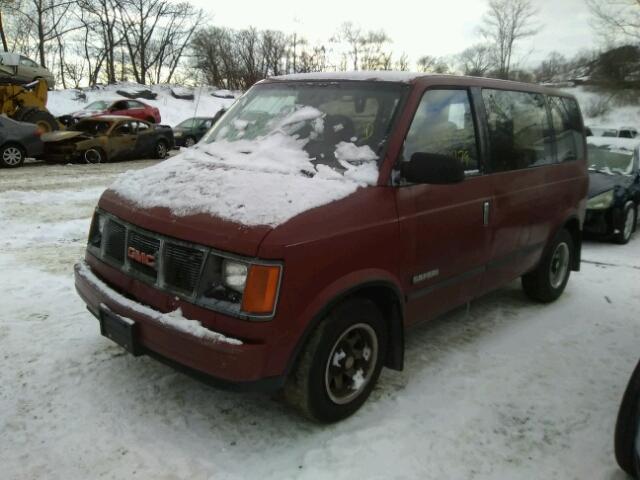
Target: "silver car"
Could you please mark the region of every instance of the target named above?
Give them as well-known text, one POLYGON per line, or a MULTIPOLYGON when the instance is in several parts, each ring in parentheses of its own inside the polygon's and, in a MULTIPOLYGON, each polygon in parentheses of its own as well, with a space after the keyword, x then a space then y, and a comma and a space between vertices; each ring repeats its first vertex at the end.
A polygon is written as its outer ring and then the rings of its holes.
POLYGON ((0 52, 0 65, 4 68, 1 68, 0 76, 5 77, 9 77, 20 83, 24 83, 31 82, 38 79, 42 79, 46 81, 49 89, 55 88, 55 78, 51 72, 34 61, 23 55, 14 53, 0 52))

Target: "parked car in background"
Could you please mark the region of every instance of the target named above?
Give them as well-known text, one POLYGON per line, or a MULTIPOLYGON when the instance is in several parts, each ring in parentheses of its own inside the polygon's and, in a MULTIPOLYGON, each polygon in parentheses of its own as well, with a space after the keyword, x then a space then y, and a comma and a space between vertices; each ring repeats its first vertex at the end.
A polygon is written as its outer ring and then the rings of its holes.
POLYGON ((625 472, 635 479, 640 479, 640 439, 638 435, 640 431, 640 362, 638 362, 629 380, 622 399, 619 409, 615 428, 614 445, 615 456, 618 464, 625 472))
POLYGON ((21 166, 27 157, 39 157, 43 152, 43 143, 41 139, 41 131, 35 124, 15 121, 3 115, 0 115, 0 166, 8 168, 13 168, 21 166))
POLYGON ((6 72, 11 72, 8 79, 16 81, 20 83, 28 83, 40 79, 45 80, 49 89, 55 88, 55 77, 47 68, 43 67, 36 62, 23 55, 5 52, 0 52, 0 65, 4 66, 2 76, 6 75, 6 72))
POLYGON ((584 227, 585 232, 601 236, 611 237, 616 243, 625 244, 629 241, 638 224, 638 214, 640 202, 640 183, 639 148, 640 142, 636 139, 597 137, 587 137, 588 149, 589 177, 590 181, 586 215, 584 227))
POLYGON ((638 137, 638 130, 634 127, 623 127, 619 128, 603 127, 589 127, 591 126, 587 127, 586 126, 587 136, 612 137, 627 138, 632 139, 638 137))
POLYGON ((200 140, 213 125, 217 117, 194 117, 185 120, 173 128, 176 146, 191 147, 200 140))
POLYGON ((136 355, 147 353, 243 389, 284 390, 284 398, 310 418, 324 422, 335 422, 356 412, 370 394, 383 367, 403 368, 405 328, 432 318, 521 277, 524 292, 536 302, 554 302, 564 291, 572 270, 578 270, 588 181, 583 122, 577 101, 572 95, 534 85, 481 78, 410 74, 406 72, 308 73, 262 80, 243 95, 188 154, 120 177, 101 197, 90 228, 85 259, 75 266, 76 289, 100 323, 100 332, 136 355))
POLYGON ((68 126, 82 119, 104 115, 120 115, 139 119, 151 123, 161 123, 161 116, 158 108, 148 105, 138 100, 124 100, 99 100, 90 103, 82 109, 70 114, 69 119, 65 122, 68 126))
POLYGON ((42 136, 45 145, 44 156, 45 161, 52 163, 64 163, 78 161, 89 163, 97 163, 133 159, 154 158, 163 159, 174 145, 173 133, 170 127, 162 125, 156 125, 140 120, 129 117, 117 116, 102 116, 82 120, 68 130, 48 133, 42 136))

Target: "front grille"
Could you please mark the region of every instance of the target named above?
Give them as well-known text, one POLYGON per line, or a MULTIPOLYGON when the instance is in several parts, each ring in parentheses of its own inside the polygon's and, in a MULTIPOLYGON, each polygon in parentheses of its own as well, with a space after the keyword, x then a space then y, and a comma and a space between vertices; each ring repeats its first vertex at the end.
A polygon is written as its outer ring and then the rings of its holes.
POLYGON ((126 229, 123 225, 113 220, 109 220, 105 227, 104 250, 106 256, 120 264, 123 264, 125 256, 125 247, 126 229))
POLYGON ((142 263, 131 258, 129 260, 129 264, 131 268, 155 280, 157 277, 157 263, 159 259, 160 244, 160 240, 156 238, 138 233, 138 232, 129 230, 128 239, 128 250, 132 248, 139 252, 152 256, 154 260, 154 266, 142 263))
POLYGON ((194 297, 198 286, 203 265, 206 259, 206 249, 150 232, 121 221, 111 216, 98 213, 94 219, 89 243, 89 247, 104 260, 128 274, 153 285, 157 288, 183 297, 194 297), (105 222, 101 241, 91 241, 96 234, 97 226, 101 216, 105 222))
POLYGON ((164 252, 164 279, 166 284, 176 289, 186 293, 192 293, 195 289, 197 285, 204 257, 203 252, 195 249, 178 245, 167 243, 164 252))

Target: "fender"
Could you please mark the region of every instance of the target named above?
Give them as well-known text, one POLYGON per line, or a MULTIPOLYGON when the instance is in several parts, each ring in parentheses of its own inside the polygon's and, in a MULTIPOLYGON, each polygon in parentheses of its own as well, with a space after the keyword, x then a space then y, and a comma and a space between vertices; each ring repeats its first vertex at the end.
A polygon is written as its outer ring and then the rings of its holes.
POLYGON ((404 297, 398 278, 387 271, 378 269, 366 269, 352 272, 338 279, 324 288, 305 309, 301 316, 306 320, 306 326, 291 354, 284 373, 285 377, 289 375, 309 337, 330 310, 338 303, 349 296, 354 295, 369 288, 384 288, 393 294, 395 306, 390 305, 386 316, 390 326, 389 333, 390 353, 387 359, 386 366, 399 370, 403 369, 404 349, 404 329, 403 325, 404 313, 404 297))

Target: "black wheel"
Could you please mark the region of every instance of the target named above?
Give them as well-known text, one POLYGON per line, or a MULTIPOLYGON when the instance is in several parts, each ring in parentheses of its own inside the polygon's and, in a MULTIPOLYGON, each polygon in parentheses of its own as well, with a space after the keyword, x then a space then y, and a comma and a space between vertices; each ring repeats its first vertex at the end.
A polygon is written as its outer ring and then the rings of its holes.
POLYGON ((617 233, 614 234, 613 238, 616 243, 623 245, 629 242, 636 227, 636 221, 637 215, 635 206, 632 202, 628 202, 625 206, 622 217, 622 222, 618 229, 617 233))
POLYGON ((522 278, 522 285, 525 293, 532 299, 540 302, 547 303, 554 301, 561 295, 565 288, 570 275, 572 262, 574 254, 574 244, 572 236, 566 229, 562 229, 556 236, 548 247, 536 269, 526 274, 522 278))
POLYGON ((185 139, 184 144, 186 148, 189 148, 196 144, 196 141, 194 137, 193 137, 190 136, 185 139))
POLYGON ((156 144, 155 151, 155 158, 159 159, 163 159, 167 157, 168 153, 168 146, 167 142, 163 140, 159 140, 156 144))
POLYGON ((36 124, 42 133, 60 130, 60 125, 54 116, 47 111, 34 108, 21 108, 13 118, 18 121, 36 124))
POLYGON ((370 300, 362 298, 352 298, 341 303, 322 321, 309 340, 285 386, 284 392, 286 401, 312 420, 325 423, 335 422, 351 415, 359 409, 366 400, 374 387, 384 363, 387 350, 387 330, 383 316, 375 304, 370 300))
POLYGON ((26 154, 23 148, 16 144, 7 144, 0 147, 0 165, 6 168, 16 168, 21 166, 24 162, 26 154))
POLYGON ((105 153, 102 149, 98 148, 90 148, 82 153, 82 157, 84 161, 88 164, 98 164, 107 162, 107 157, 105 153))
POLYGON ((638 431, 638 427, 640 400, 640 362, 638 362, 632 374, 622 399, 617 418, 615 430, 614 445, 615 454, 618 465, 626 472, 637 479, 638 472, 635 471, 635 442, 638 431))

